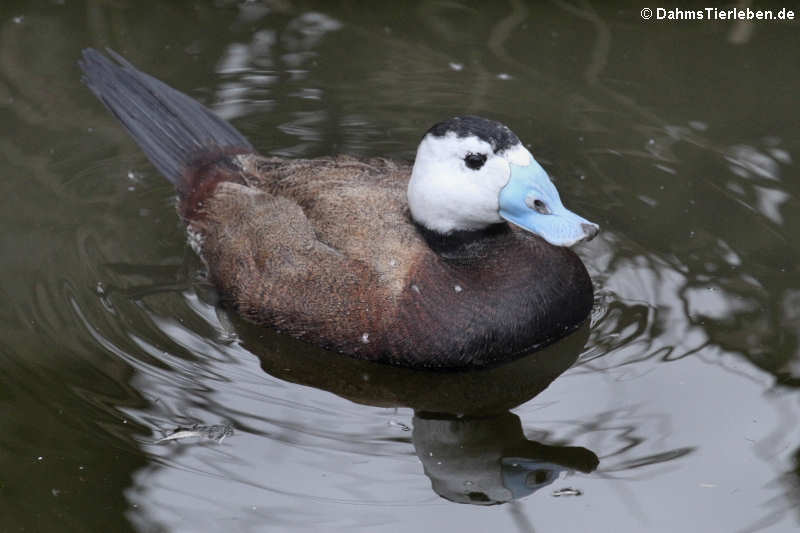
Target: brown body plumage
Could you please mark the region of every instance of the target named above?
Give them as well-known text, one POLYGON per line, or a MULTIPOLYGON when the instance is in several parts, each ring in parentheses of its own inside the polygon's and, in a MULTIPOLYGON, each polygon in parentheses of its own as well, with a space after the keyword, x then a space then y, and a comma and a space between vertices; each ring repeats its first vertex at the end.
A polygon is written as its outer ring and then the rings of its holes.
POLYGON ((549 245, 540 238, 506 227, 484 232, 444 250, 435 250, 409 216, 405 195, 411 167, 384 159, 360 160, 350 157, 297 160, 267 159, 254 154, 221 155, 215 161, 193 166, 186 177, 188 189, 180 206, 191 232, 202 241, 200 253, 207 263, 211 279, 225 297, 246 319, 276 328, 313 343, 354 356, 414 366, 459 366, 491 363, 558 338, 583 320, 591 305, 591 285, 582 263, 570 250, 549 245))
POLYGON ((380 159, 362 160, 345 156, 307 160, 290 160, 260 157, 238 133, 194 101, 126 64, 115 65, 96 51, 86 51, 82 65, 88 85, 121 120, 158 168, 175 184, 179 195, 179 210, 222 298, 248 320, 278 329, 300 339, 356 357, 416 367, 452 367, 479 366, 502 361, 561 337, 584 321, 592 306, 592 284, 580 259, 569 249, 555 246, 504 223, 483 230, 449 235, 432 235, 416 225, 410 217, 406 196, 411 165, 380 159), (153 125, 144 121, 130 109, 154 108, 153 125), (176 146, 161 150, 167 141, 176 146), (165 118, 162 106, 171 112, 165 118))

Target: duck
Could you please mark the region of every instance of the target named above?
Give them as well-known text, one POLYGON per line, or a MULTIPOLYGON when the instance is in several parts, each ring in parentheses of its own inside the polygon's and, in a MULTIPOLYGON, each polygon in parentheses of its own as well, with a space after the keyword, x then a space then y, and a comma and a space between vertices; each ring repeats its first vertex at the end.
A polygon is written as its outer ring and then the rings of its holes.
POLYGON ((194 99, 143 72, 115 52, 87 48, 79 61, 83 81, 124 127, 159 172, 175 186, 178 212, 186 226, 188 243, 201 259, 222 305, 246 320, 342 355, 393 365, 426 369, 465 369, 499 364, 537 350, 571 333, 587 320, 593 306, 593 286, 585 265, 571 247, 598 234, 599 226, 566 209, 551 178, 509 127, 492 119, 468 115, 441 120, 423 134, 413 162, 342 155, 305 159, 262 156, 237 129, 194 99))

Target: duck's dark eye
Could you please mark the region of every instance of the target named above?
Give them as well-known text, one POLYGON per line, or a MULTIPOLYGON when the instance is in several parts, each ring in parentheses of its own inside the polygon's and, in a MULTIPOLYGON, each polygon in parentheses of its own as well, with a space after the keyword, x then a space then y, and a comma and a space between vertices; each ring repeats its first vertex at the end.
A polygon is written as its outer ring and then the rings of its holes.
POLYGON ((473 170, 477 170, 481 168, 485 163, 487 158, 486 154, 476 153, 470 153, 465 156, 464 161, 467 167, 473 170))

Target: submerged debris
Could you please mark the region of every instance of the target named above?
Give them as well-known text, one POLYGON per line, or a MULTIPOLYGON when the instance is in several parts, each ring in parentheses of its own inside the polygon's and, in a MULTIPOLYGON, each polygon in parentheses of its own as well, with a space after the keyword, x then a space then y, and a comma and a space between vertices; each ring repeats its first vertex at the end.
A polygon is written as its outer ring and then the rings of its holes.
POLYGON ((216 440, 219 445, 227 437, 233 435, 233 428, 231 424, 208 425, 209 426, 195 424, 188 428, 178 428, 168 435, 155 441, 154 444, 164 443, 163 442, 188 438, 205 438, 211 440, 216 440))

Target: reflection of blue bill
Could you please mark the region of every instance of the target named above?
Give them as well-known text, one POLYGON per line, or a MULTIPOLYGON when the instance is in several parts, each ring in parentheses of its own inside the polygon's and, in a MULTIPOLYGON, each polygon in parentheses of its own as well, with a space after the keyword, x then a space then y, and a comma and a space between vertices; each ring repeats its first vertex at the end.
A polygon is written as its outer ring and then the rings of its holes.
POLYGON ((518 457, 501 458, 501 466, 503 484, 512 494, 514 499, 526 497, 539 489, 552 483, 559 478, 560 472, 568 470, 563 467, 550 462, 537 461, 518 457))

